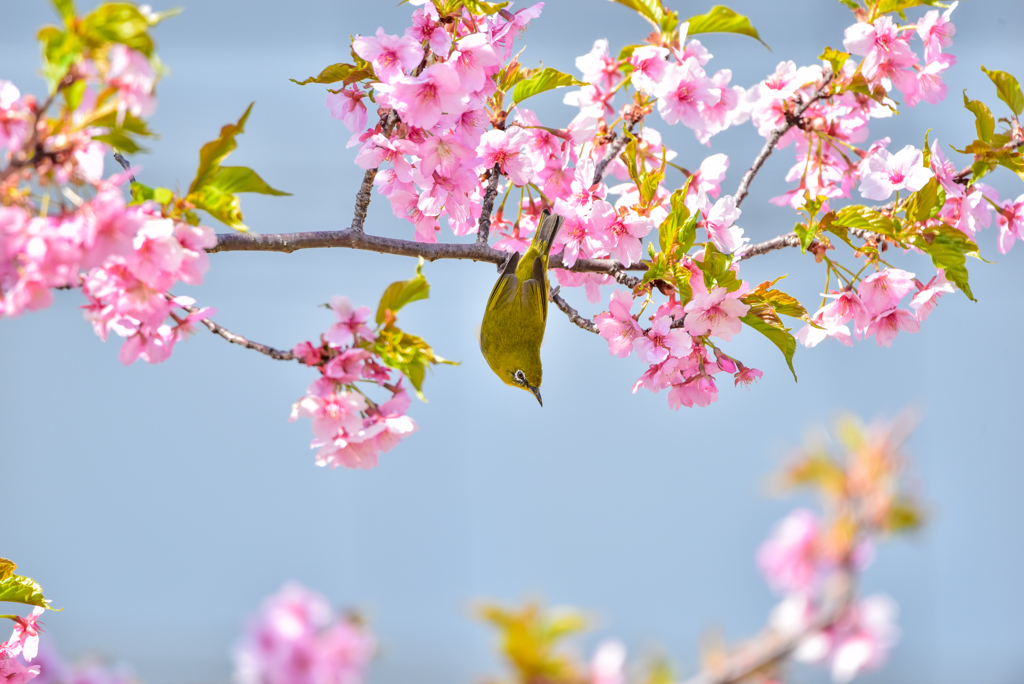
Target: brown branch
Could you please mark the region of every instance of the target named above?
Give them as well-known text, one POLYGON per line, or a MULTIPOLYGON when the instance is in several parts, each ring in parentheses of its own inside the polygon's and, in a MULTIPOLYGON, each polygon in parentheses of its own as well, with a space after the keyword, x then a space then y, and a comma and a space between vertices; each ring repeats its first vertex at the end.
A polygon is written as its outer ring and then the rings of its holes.
POLYGON ((833 599, 803 630, 793 634, 781 634, 769 628, 756 637, 752 642, 722 662, 717 663, 687 680, 682 684, 733 684, 788 657, 804 639, 833 625, 843 617, 852 603, 854 596, 853 574, 848 570, 839 570, 834 577, 833 599))
POLYGON ((795 232, 790 232, 761 243, 748 245, 734 257, 733 263, 737 263, 752 257, 762 255, 775 250, 791 247, 798 247, 801 241, 795 232))
POLYGON ((576 325, 580 328, 591 333, 599 334, 598 330, 594 322, 580 315, 579 312, 566 302, 560 295, 560 287, 553 287, 549 292, 549 299, 568 317, 569 321, 576 325))
MULTIPOLYGON (((507 258, 508 252, 494 249, 485 244, 473 243, 427 243, 372 235, 348 229, 339 231, 320 231, 274 234, 234 233, 217 234, 218 244, 206 250, 210 253, 234 251, 268 251, 289 253, 303 249, 326 248, 347 248, 402 256, 421 257, 428 261, 444 259, 457 259, 500 264, 507 258)), ((612 259, 578 259, 571 268, 564 267, 561 254, 552 256, 549 268, 559 268, 577 272, 590 272, 611 275, 624 285, 633 287, 640 281, 624 272, 646 270, 647 266, 641 262, 627 267, 612 259)))
MULTIPOLYGON (((289 361, 297 359, 292 352, 279 350, 247 339, 224 328, 209 318, 204 318, 199 321, 213 333, 230 342, 261 353, 275 360, 289 361)), ((190 306, 181 307, 190 313, 199 311, 198 307, 190 306)))
POLYGON ((489 178, 483 199, 480 218, 478 222, 477 240, 476 241, 478 245, 486 245, 489 240, 490 233, 491 217, 500 179, 500 164, 495 164, 488 172, 489 178))
MULTIPOLYGON (((356 196, 356 201, 353 218, 350 229, 361 234, 368 212, 368 207, 372 198, 373 183, 379 168, 375 167, 366 171, 356 196)), ((383 128, 383 135, 388 138, 398 121, 398 116, 396 110, 391 110, 387 116, 383 128)))
POLYGON ((809 100, 800 104, 794 111, 786 116, 786 123, 771 132, 765 144, 750 168, 746 171, 734 196, 737 208, 741 205, 748 193, 751 182, 775 148, 782 136, 795 126, 802 126, 801 115, 815 102, 829 94, 829 87, 834 74, 830 74, 822 85, 809 100))
MULTIPOLYGON (((620 154, 621 150, 627 144, 628 136, 622 135, 614 140, 609 146, 604 157, 598 163, 595 168, 594 178, 592 183, 595 184, 600 182, 609 163, 620 154)), ((631 122, 625 127, 625 131, 632 135, 635 124, 631 122)))

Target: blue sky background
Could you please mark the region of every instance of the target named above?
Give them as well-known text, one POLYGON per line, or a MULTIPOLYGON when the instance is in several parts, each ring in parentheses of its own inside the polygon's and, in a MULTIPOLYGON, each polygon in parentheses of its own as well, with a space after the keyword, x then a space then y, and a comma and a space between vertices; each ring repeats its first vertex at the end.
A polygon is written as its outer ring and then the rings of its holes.
MULTIPOLYGON (((891 349, 830 344, 796 353, 797 385, 772 345, 748 331, 726 349, 766 375, 751 391, 722 387, 719 402, 706 409, 670 411, 664 394, 629 393, 641 363, 610 358, 604 341, 572 327, 553 309, 545 347, 545 408, 499 384, 482 361, 473 332, 495 274, 484 264, 442 262, 426 265, 432 297, 402 312, 402 325, 463 365, 439 369, 425 384, 430 402, 410 409, 422 429, 368 473, 314 468, 308 423, 285 420, 314 374, 199 333, 163 365, 120 365, 117 341, 102 344, 81 317, 78 292, 59 293, 50 310, 0 321, 0 551, 40 581, 64 612, 47 616, 48 632, 65 654, 100 653, 130 663, 149 684, 220 683, 230 678, 230 649, 262 598, 292 578, 368 615, 383 645, 370 682, 473 682, 498 671, 491 633, 468 618, 470 599, 543 599, 590 609, 599 620, 585 647, 610 634, 624 639, 634 656, 661 651, 692 673, 701 635, 715 627, 735 641, 755 633, 775 601, 754 567, 755 546, 799 499, 770 499, 764 481, 806 431, 847 409, 868 417, 892 415, 909 404, 924 416, 911 444, 915 481, 929 503, 930 525, 915 537, 885 545, 864 578, 865 591, 886 591, 899 602, 904 636, 887 668, 864 682, 1020 682, 1024 676, 1024 568, 1021 423, 1021 247, 1000 257, 991 229, 979 237, 983 255, 999 264, 971 263, 971 282, 979 303, 948 295, 917 335, 900 335, 891 349)), ((292 198, 243 197, 247 223, 258 232, 334 229, 348 225, 361 170, 353 166, 347 131, 326 112, 323 87, 290 84, 346 57, 349 34, 404 30, 411 7, 369 2, 235 2, 203 0, 156 30, 159 54, 173 71, 160 85, 153 154, 133 158, 146 184, 188 187, 200 145, 257 101, 232 163, 250 165, 292 198)), ((388 282, 411 276, 414 260, 337 249, 286 254, 214 254, 206 285, 192 293, 230 329, 281 348, 316 337, 332 320, 320 304, 336 293, 373 307, 388 282)), ((960 90, 1006 114, 979 64, 1024 76, 1024 5, 1014 0, 970 0, 955 11, 957 66, 949 73, 950 97, 938 108, 923 104, 891 120, 872 122, 872 137, 920 146, 926 129, 946 145, 973 140, 973 117, 960 106, 960 90)), ((839 47, 852 14, 833 0, 802 0, 784 3, 734 2, 731 7, 749 16, 773 52, 747 38, 721 34, 702 40, 715 56, 708 69, 733 68, 735 84, 750 86, 784 60, 812 64, 826 45, 839 47)), ((573 71, 573 59, 605 36, 616 50, 647 35, 643 21, 610 2, 553 0, 525 36, 525 61, 573 71)), ((41 94, 35 30, 54 18, 47 2, 5 2, 0 30, 0 77, 41 94)), ((732 192, 762 143, 750 125, 719 135, 707 151, 684 129, 651 119, 687 167, 720 150, 733 160, 723 191, 732 192)), ((782 150, 757 178, 740 223, 756 241, 790 230, 794 214, 766 203, 783 190, 793 151, 782 150)), ((745 262, 742 276, 753 283, 787 272, 786 289, 808 303, 821 291, 823 271, 793 249, 745 262)), ((412 235, 375 195, 366 230, 387 235, 412 235)), ((553 93, 536 99, 541 117, 563 125, 575 112, 553 93)), ((1022 193, 1020 181, 1001 169, 993 180, 1004 196, 1022 193)), ((684 16, 708 10, 706 4, 668 2, 684 16)), ((900 264, 930 276, 928 264, 910 257, 900 264)), ((590 314, 581 292, 569 292, 570 301, 590 314)), ((801 669, 798 682, 822 677, 801 669)))

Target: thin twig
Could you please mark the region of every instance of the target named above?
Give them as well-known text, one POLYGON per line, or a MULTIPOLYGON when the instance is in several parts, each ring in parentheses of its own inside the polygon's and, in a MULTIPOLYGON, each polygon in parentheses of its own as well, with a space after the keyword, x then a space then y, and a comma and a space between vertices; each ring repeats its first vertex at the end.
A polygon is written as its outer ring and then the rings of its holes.
MULTIPOLYGON (((230 342, 261 353, 275 360, 290 361, 297 359, 291 351, 282 351, 247 339, 224 328, 209 318, 204 318, 199 321, 213 333, 230 342)), ((196 306, 182 306, 187 311, 192 314, 200 310, 196 306)))
POLYGON ((131 166, 129 161, 122 155, 118 152, 114 151, 113 156, 114 158, 124 170, 129 172, 129 178, 131 183, 135 183, 136 179, 134 175, 130 172, 131 166))
POLYGON ((500 164, 495 164, 488 172, 489 177, 482 204, 480 217, 478 223, 477 239, 476 241, 478 245, 485 245, 489 242, 490 233, 491 217, 500 179, 500 164))
POLYGON ((783 135, 800 122, 801 115, 815 102, 828 95, 833 74, 830 74, 822 85, 811 98, 801 104, 790 114, 786 115, 786 123, 771 132, 765 144, 750 168, 746 171, 734 196, 737 208, 741 205, 749 191, 749 187, 753 179, 768 158, 783 135))
POLYGON ((737 263, 752 257, 761 255, 776 250, 791 247, 798 247, 801 241, 795 232, 790 232, 757 244, 752 244, 743 248, 738 254, 734 256, 733 263, 737 263))
MULTIPOLYGON (((616 138, 609 146, 604 157, 598 163, 595 168, 594 180, 591 182, 595 184, 600 182, 609 163, 619 155, 622 149, 626 144, 629 136, 623 135, 616 138)), ((632 135, 635 124, 631 122, 625 127, 625 131, 632 135)))
POLYGON ((576 325, 580 328, 591 333, 600 334, 594 322, 580 315, 579 312, 566 302, 560 295, 560 287, 555 287, 550 289, 549 296, 550 300, 568 317, 569 321, 576 325))

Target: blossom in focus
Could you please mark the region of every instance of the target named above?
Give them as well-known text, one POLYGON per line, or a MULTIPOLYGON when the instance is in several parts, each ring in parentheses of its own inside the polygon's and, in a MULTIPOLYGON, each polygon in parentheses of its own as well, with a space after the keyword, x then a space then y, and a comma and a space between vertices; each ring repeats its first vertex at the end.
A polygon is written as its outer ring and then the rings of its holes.
POLYGON ((341 89, 338 93, 328 92, 326 100, 326 104, 332 118, 342 121, 350 131, 357 132, 365 129, 367 121, 367 110, 361 99, 366 95, 356 86, 341 89))
POLYGON ((374 88, 389 95, 391 103, 399 113, 404 123, 424 129, 432 129, 440 120, 443 113, 464 112, 464 91, 461 86, 459 77, 454 68, 444 63, 437 63, 425 69, 420 76, 401 76, 394 79, 391 84, 377 84, 374 88))
POLYGON ((862 161, 862 178, 860 190, 863 197, 874 200, 887 200, 894 192, 905 189, 914 192, 920 190, 935 174, 929 167, 923 165, 923 153, 909 144, 896 154, 891 154, 885 149, 879 149, 862 161))
POLYGON ((617 290, 610 296, 609 311, 595 315, 595 323, 600 335, 608 341, 609 351, 612 355, 621 358, 628 356, 633 349, 634 341, 643 336, 642 330, 630 313, 633 299, 629 291, 617 290))
POLYGON ((528 137, 522 129, 516 128, 508 131, 491 130, 484 133, 477 148, 477 154, 481 157, 483 165, 489 168, 498 165, 501 172, 509 177, 516 186, 523 186, 530 182, 531 178, 527 173, 527 158, 521 152, 525 146, 528 137))
POLYGON ((741 291, 729 292, 723 287, 718 287, 708 293, 694 292, 693 298, 684 309, 686 313, 685 329, 691 336, 713 335, 728 342, 734 334, 739 333, 742 327, 740 317, 746 315, 750 307, 740 301, 741 291))
POLYGON ((41 607, 36 607, 28 617, 15 619, 14 629, 11 638, 7 641, 8 645, 15 644, 14 653, 20 652, 25 661, 32 661, 38 653, 40 628, 38 624, 38 619, 46 610, 41 607))
POLYGON ((945 273, 943 269, 938 269, 937 274, 911 298, 910 306, 915 312, 917 319, 922 322, 926 320, 930 312, 936 305, 939 298, 944 294, 952 293, 954 289, 953 285, 945 278, 945 273))
POLYGON ((887 268, 863 279, 858 286, 858 294, 868 313, 873 316, 890 309, 899 303, 902 298, 916 289, 914 281, 914 274, 898 269, 887 268))
POLYGON ((407 35, 402 37, 385 34, 383 27, 378 27, 375 36, 357 36, 352 43, 352 48, 355 53, 372 64, 376 75, 385 83, 390 83, 406 71, 413 69, 422 61, 424 54, 423 50, 416 38, 407 35))
POLYGON ((365 324, 371 312, 368 307, 353 307, 350 300, 346 297, 340 296, 332 296, 329 307, 334 311, 337 321, 323 335, 325 341, 333 347, 348 347, 353 345, 356 336, 369 340, 374 338, 373 331, 365 324))
POLYGON ((928 11, 917 23, 917 32, 923 41, 925 46, 924 53, 925 61, 930 62, 938 58, 944 48, 952 44, 952 37, 956 31, 955 27, 950 20, 950 15, 957 6, 959 1, 955 1, 940 15, 939 11, 935 10, 928 11))
POLYGON ((875 316, 869 325, 865 333, 866 337, 875 334, 877 344, 881 347, 889 347, 900 330, 910 333, 920 332, 920 320, 908 311, 900 309, 894 307, 875 316))
POLYGON ((645 363, 654 365, 662 362, 670 355, 680 357, 685 356, 690 350, 692 345, 690 337, 683 329, 672 329, 671 326, 674 321, 670 316, 657 316, 646 335, 635 340, 634 347, 640 360, 645 363))
POLYGON ((667 64, 665 77, 658 90, 658 112, 668 124, 680 123, 694 130, 701 130, 706 127, 700 112, 700 105, 712 106, 718 103, 722 91, 708 78, 696 59, 691 58, 684 61, 681 65, 667 64))
POLYGON ((412 18, 412 25, 406 29, 405 35, 414 38, 418 44, 427 41, 432 52, 442 58, 447 57, 452 43, 451 37, 445 29, 443 24, 438 23, 439 15, 432 2, 425 2, 423 6, 414 11, 412 18))
POLYGON ((891 16, 884 14, 871 24, 863 23, 854 24, 846 29, 843 45, 852 54, 865 56, 861 68, 865 78, 874 82, 880 74, 885 74, 894 69, 900 69, 914 65, 917 59, 904 38, 900 34, 891 16))
POLYGON ((666 59, 670 51, 666 48, 652 46, 643 46, 635 49, 629 59, 629 63, 634 67, 631 76, 631 83, 636 89, 649 95, 655 95, 658 84, 664 79, 668 63, 666 59))

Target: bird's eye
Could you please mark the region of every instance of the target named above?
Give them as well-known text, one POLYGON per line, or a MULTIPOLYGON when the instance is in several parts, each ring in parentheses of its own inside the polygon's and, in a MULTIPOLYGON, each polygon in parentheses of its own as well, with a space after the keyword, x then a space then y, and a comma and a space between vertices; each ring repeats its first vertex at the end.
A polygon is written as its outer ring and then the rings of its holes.
POLYGON ((514 374, 514 378, 517 383, 522 384, 526 384, 526 376, 522 370, 516 370, 514 374))

